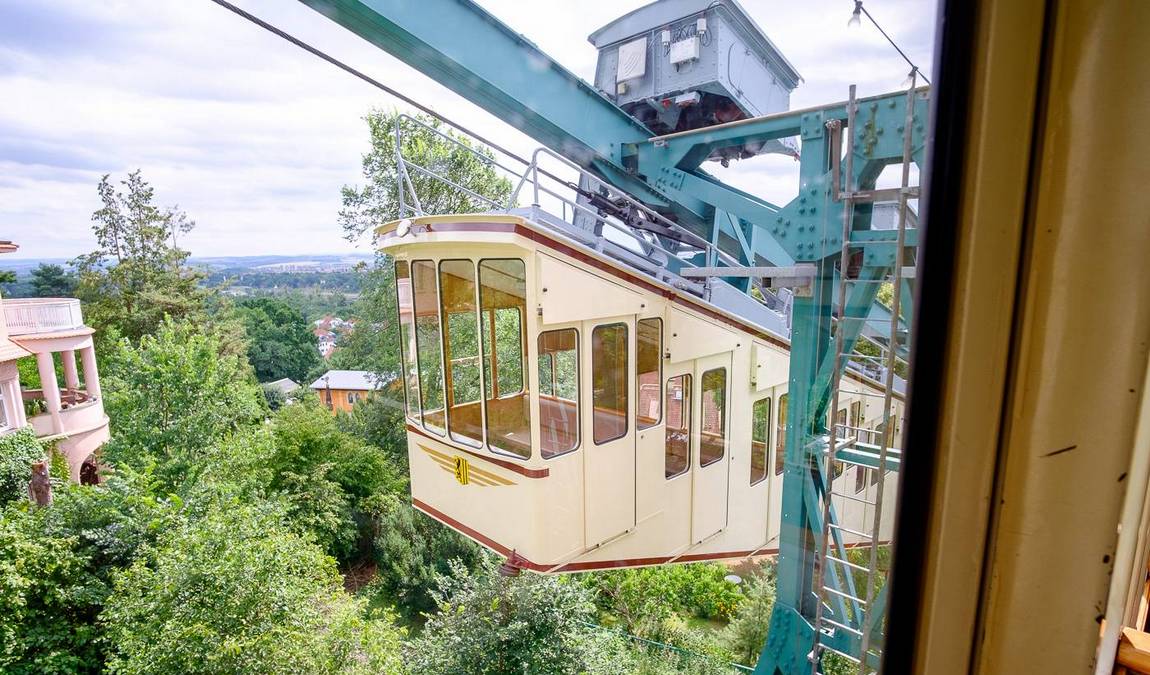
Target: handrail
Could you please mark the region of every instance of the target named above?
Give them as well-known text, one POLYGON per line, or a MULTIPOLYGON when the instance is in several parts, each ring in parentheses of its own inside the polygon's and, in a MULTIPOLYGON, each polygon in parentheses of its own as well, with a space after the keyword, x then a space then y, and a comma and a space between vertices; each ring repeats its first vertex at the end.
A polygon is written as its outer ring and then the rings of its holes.
POLYGON ((9 335, 15 336, 80 329, 84 327, 80 300, 69 298, 19 298, 3 300, 3 314, 9 335))
MULTIPOLYGON (((706 265, 720 262, 732 267, 743 266, 738 260, 696 234, 688 230, 569 159, 545 147, 536 148, 529 163, 518 157, 511 156, 515 161, 526 164, 521 172, 438 129, 406 114, 397 117, 394 129, 396 169, 400 179, 399 194, 400 215, 426 215, 410 175, 411 171, 456 189, 470 198, 507 213, 517 207, 519 198, 527 184, 531 184, 534 205, 539 206, 541 194, 560 201, 565 217, 568 205, 573 215, 581 213, 611 228, 633 241, 639 250, 627 252, 650 260, 651 264, 666 268, 672 259, 683 267, 697 267, 681 257, 682 250, 673 250, 661 244, 655 235, 666 234, 679 244, 702 252, 706 265), (496 167, 518 178, 506 204, 501 204, 403 156, 403 129, 405 122, 425 130, 491 167, 496 167), (539 160, 548 157, 571 169, 592 188, 606 190, 605 198, 613 202, 621 202, 641 214, 651 225, 651 229, 621 221, 617 216, 607 215, 542 183, 540 175, 579 195, 583 194, 583 188, 544 169, 539 160), (414 205, 408 203, 409 196, 414 205)), ((599 248, 610 247, 628 249, 625 245, 603 238, 601 234, 599 248)), ((762 303, 770 305, 765 292, 762 303)))

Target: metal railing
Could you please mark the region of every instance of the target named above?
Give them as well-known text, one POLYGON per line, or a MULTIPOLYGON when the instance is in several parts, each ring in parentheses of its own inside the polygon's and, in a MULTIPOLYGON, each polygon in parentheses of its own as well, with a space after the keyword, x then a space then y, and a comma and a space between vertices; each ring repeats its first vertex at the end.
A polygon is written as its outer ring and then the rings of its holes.
POLYGON ((84 327, 80 301, 76 299, 64 298, 30 298, 28 299, 6 299, 2 301, 4 319, 7 326, 9 335, 15 336, 32 334, 73 330, 84 327))
MULTIPOLYGON (((680 288, 705 296, 708 282, 688 281, 677 274, 683 268, 720 265, 742 267, 737 258, 723 251, 704 238, 673 221, 569 159, 546 148, 536 148, 529 162, 512 155, 503 160, 479 150, 453 136, 407 115, 399 115, 394 126, 396 168, 399 181, 399 217, 434 215, 426 212, 412 178, 415 174, 448 186, 471 200, 478 207, 506 213, 521 207, 520 199, 529 194, 530 206, 541 207, 544 198, 552 200, 563 228, 545 219, 538 223, 577 239, 598 251, 644 270, 680 288), (515 182, 506 202, 496 201, 404 156, 404 127, 408 125, 429 132, 515 182), (568 180, 545 168, 544 162, 561 167, 560 172, 569 172, 576 180, 568 180), (590 222, 591 227, 577 225, 580 215, 590 222), (606 235, 605 230, 616 232, 615 236, 606 235)), ((760 302, 773 309, 780 304, 774 292, 754 280, 763 297, 760 302)))

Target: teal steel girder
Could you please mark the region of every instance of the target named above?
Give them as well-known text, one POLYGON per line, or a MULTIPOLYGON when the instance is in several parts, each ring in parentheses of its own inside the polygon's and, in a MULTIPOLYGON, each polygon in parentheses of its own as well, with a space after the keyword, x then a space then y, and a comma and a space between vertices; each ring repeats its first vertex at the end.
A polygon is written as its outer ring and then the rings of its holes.
MULTIPOLYGON (((789 265, 796 261, 814 261, 836 253, 841 247, 843 202, 831 195, 834 177, 830 170, 827 122, 833 119, 847 125, 846 103, 839 103, 823 108, 777 114, 655 138, 634 147, 638 174, 661 193, 676 201, 691 200, 693 212, 699 212, 698 201, 747 221, 754 226, 746 257, 760 255, 776 265, 789 265), (732 188, 698 171, 701 163, 715 149, 798 135, 801 141, 799 195, 784 207, 777 207, 754 196, 732 188)), ((885 166, 901 162, 904 126, 906 122, 906 91, 857 100, 856 129, 843 131, 854 134, 853 185, 858 189, 871 189, 885 166)), ((920 166, 924 159, 925 127, 929 105, 924 90, 915 94, 912 135, 912 157, 920 166)), ((853 222, 856 231, 868 232, 872 207, 868 202, 856 204, 853 222)), ((845 185, 846 161, 842 162, 840 189, 845 185)), ((883 255, 893 260, 893 243, 883 255)), ((867 253, 878 256, 882 246, 867 253)))
POLYGON ((623 168, 623 147, 649 139, 650 131, 591 86, 554 61, 530 41, 469 0, 299 0, 311 8, 479 106, 553 150, 600 174, 604 179, 658 207, 667 207, 666 201, 623 168))

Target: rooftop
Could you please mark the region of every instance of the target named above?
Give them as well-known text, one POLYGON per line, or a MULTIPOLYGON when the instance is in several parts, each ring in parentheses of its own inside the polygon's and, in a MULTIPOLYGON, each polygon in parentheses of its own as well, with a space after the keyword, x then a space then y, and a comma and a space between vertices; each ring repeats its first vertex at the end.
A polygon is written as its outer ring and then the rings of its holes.
POLYGON ((357 370, 330 370, 310 384, 311 389, 318 390, 329 389, 371 391, 382 389, 380 377, 371 371, 357 370))

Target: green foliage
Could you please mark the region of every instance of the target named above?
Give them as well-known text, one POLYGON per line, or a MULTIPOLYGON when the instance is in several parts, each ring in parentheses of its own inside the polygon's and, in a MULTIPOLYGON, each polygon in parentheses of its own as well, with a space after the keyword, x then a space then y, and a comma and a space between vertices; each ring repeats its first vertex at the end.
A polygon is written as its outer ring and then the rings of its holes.
POLYGON ((412 673, 477 673, 531 673, 535 674, 605 672, 611 670, 610 657, 617 639, 589 625, 595 612, 592 597, 585 587, 568 578, 527 573, 511 578, 499 577, 492 562, 479 572, 471 573, 456 561, 451 564, 451 574, 440 578, 435 597, 440 611, 429 618, 422 636, 413 643, 408 653, 412 673))
POLYGON ((40 263, 31 273, 32 294, 37 297, 70 297, 74 291, 77 281, 74 275, 70 273, 61 265, 40 263))
POLYGON ((239 429, 262 419, 266 410, 262 392, 251 376, 250 368, 242 357, 221 354, 222 342, 217 336, 203 333, 191 325, 166 319, 160 323, 155 334, 144 336, 136 347, 122 339, 108 358, 104 403, 114 430, 112 440, 103 448, 104 458, 114 464, 142 467, 151 462, 157 462, 157 472, 173 484, 183 480, 192 464, 213 444, 239 429))
POLYGON ((271 411, 277 411, 287 403, 287 395, 278 387, 271 384, 262 384, 261 388, 266 404, 271 411))
POLYGON ((404 417, 402 393, 398 390, 399 382, 395 387, 383 390, 356 404, 350 413, 340 414, 336 417, 337 424, 341 429, 362 439, 381 450, 388 463, 393 467, 402 479, 406 480, 408 473, 407 439, 404 417))
POLYGON ((0 506, 11 501, 27 498, 27 489, 31 474, 31 463, 45 458, 46 454, 43 444, 37 439, 34 431, 29 426, 0 436, 0 506))
POLYGON ((393 673, 403 671, 398 657, 401 635, 387 619, 365 618, 362 605, 343 592, 335 564, 320 548, 282 526, 279 514, 269 507, 236 505, 179 528, 162 541, 149 561, 140 559, 117 577, 115 594, 110 597, 102 618, 114 649, 108 668, 117 673, 163 673, 186 672, 215 673, 255 672, 266 673, 393 673))
POLYGON ((695 563, 695 564, 660 566, 599 572, 582 575, 581 581, 598 592, 600 606, 621 622, 623 628, 631 633, 647 636, 659 634, 667 620, 676 613, 686 614, 706 618, 726 620, 733 616, 743 597, 736 586, 725 580, 728 570, 718 563, 695 563))
POLYGON ((198 285, 203 276, 185 267, 188 253, 177 246, 178 236, 190 231, 195 224, 176 208, 161 209, 153 204, 154 191, 137 170, 121 181, 124 191, 117 191, 105 174, 97 189, 104 206, 93 213, 93 232, 97 240, 97 250, 76 259, 73 263, 79 275, 76 293, 84 302, 85 320, 99 332, 106 327, 115 326, 121 335, 134 341, 157 330, 166 316, 202 320, 205 313, 205 291, 198 285))
MULTIPOLYGON (((347 238, 354 241, 364 233, 399 217, 398 191, 400 186, 395 159, 395 125, 399 120, 399 113, 373 110, 365 118, 369 129, 371 148, 363 157, 362 168, 366 184, 360 187, 345 186, 342 191, 342 208, 338 217, 347 238)), ((512 184, 495 169, 472 153, 423 128, 404 121, 402 154, 405 158, 497 203, 506 204, 512 190, 512 184)), ((492 208, 488 203, 471 197, 459 190, 415 171, 409 171, 410 178, 425 212, 432 215, 486 211, 492 208)), ((441 131, 465 146, 487 157, 493 156, 488 148, 474 146, 470 140, 448 129, 443 129, 440 121, 424 115, 417 115, 419 121, 441 131)))
POLYGON ((405 497, 390 495, 383 501, 380 513, 380 525, 374 541, 374 555, 377 566, 377 575, 372 584, 371 592, 394 604, 408 621, 414 621, 422 614, 433 612, 437 606, 434 596, 437 578, 451 572, 450 561, 456 561, 469 569, 475 569, 480 562, 481 550, 477 544, 412 508, 405 497))
POLYGON ((11 505, 0 520, 0 672, 21 674, 96 670, 102 661, 93 622, 105 593, 102 584, 86 567, 83 555, 76 551, 74 538, 53 536, 42 532, 43 509, 29 510, 25 504, 19 511, 11 505))
POLYGON ((238 307, 248 338, 248 359, 255 371, 257 379, 264 382, 287 378, 300 382, 318 365, 320 359, 311 325, 302 313, 283 302, 268 298, 240 300, 238 307))
POLYGON ((759 573, 751 575, 744 582, 742 589, 745 597, 728 626, 723 632, 722 641, 734 660, 748 666, 755 665, 765 644, 776 596, 775 566, 771 563, 763 566, 759 573))
POLYGON ((390 257, 380 254, 372 266, 360 270, 362 291, 353 311, 358 320, 352 332, 340 336, 337 349, 329 359, 330 367, 337 369, 366 370, 376 373, 399 373, 399 339, 396 322, 397 312, 395 292, 394 266, 390 257))
POLYGON ((331 414, 312 399, 306 399, 278 411, 272 426, 275 451, 266 464, 272 473, 270 489, 283 495, 289 505, 289 517, 297 526, 312 533, 328 552, 342 561, 350 561, 363 556, 375 535, 385 495, 403 490, 403 480, 387 462, 380 450, 340 430, 331 414))

